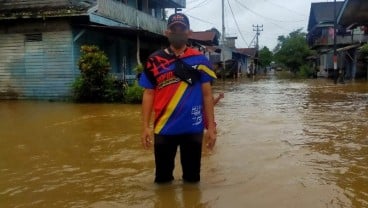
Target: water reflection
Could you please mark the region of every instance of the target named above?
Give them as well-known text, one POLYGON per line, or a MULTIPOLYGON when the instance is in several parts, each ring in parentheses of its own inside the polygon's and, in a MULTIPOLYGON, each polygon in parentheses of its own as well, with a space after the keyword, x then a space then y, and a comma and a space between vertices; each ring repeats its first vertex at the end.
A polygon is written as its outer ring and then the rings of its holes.
POLYGON ((314 164, 315 168, 324 168, 328 174, 324 179, 329 182, 334 182, 343 189, 345 194, 351 201, 353 207, 368 207, 368 156, 368 120, 368 85, 365 83, 358 83, 339 86, 329 85, 321 87, 315 87, 310 89, 309 98, 309 106, 305 113, 305 135, 308 136, 308 146, 312 151, 322 153, 318 157, 310 159, 314 164))
POLYGON ((193 207, 204 208, 208 207, 206 204, 201 202, 202 201, 201 196, 202 196, 200 186, 195 184, 183 184, 179 183, 179 184, 162 185, 155 187, 155 203, 154 208, 179 207, 193 207))

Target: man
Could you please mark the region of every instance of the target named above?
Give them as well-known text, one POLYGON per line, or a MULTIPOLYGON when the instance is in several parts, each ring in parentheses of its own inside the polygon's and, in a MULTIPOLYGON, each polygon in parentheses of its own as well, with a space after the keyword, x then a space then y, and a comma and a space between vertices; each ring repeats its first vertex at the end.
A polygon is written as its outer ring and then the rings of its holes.
POLYGON ((143 126, 142 141, 143 148, 148 149, 152 144, 150 122, 152 111, 154 111, 154 151, 156 168, 155 183, 166 183, 170 182, 174 179, 173 174, 175 162, 175 158, 178 146, 180 147, 181 161, 183 173, 182 177, 185 182, 190 182, 195 183, 200 181, 200 176, 201 156, 204 126, 203 119, 204 114, 208 123, 208 139, 207 146, 210 150, 214 147, 216 140, 216 136, 214 123, 214 111, 212 91, 210 82, 216 78, 215 74, 211 69, 211 65, 207 58, 198 51, 194 49, 187 47, 188 38, 191 34, 189 20, 184 14, 174 14, 169 17, 168 22, 168 27, 165 33, 170 43, 169 47, 163 50, 159 50, 151 55, 148 60, 139 82, 141 86, 145 88, 142 105, 143 126))

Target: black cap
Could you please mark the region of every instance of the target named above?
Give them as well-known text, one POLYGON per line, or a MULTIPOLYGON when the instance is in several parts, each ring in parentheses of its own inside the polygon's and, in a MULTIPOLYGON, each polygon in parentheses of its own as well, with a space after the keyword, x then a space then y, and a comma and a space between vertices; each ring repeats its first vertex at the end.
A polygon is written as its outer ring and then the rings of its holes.
POLYGON ((181 13, 177 13, 172 15, 168 18, 168 23, 167 27, 169 28, 174 25, 177 24, 183 25, 184 26, 188 29, 190 29, 190 25, 189 20, 187 16, 181 13))

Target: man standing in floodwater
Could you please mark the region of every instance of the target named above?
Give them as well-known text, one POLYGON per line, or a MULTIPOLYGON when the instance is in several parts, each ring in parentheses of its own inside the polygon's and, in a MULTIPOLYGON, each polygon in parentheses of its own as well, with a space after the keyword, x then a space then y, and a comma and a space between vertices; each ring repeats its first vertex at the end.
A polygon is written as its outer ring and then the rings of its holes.
POLYGON ((177 13, 170 16, 165 34, 170 42, 170 46, 165 49, 157 51, 150 56, 148 60, 144 71, 139 81, 140 85, 145 88, 142 104, 143 130, 141 141, 144 148, 148 149, 152 143, 150 123, 152 111, 154 111, 154 152, 156 169, 155 178, 155 183, 167 183, 174 180, 173 173, 175 162, 175 158, 178 146, 180 147, 181 161, 183 173, 182 178, 184 182, 188 182, 195 183, 200 181, 200 175, 204 120, 203 115, 206 115, 208 140, 206 145, 209 149, 213 148, 216 142, 216 134, 214 122, 214 108, 211 83, 216 76, 212 69, 212 65, 204 55, 198 51, 187 46, 188 39, 191 34, 189 20, 184 14, 177 13))

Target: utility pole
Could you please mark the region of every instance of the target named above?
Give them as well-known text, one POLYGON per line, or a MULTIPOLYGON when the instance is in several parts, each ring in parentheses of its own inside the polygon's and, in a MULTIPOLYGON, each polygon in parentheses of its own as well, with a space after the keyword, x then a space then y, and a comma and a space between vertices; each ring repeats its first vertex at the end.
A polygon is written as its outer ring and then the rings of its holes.
POLYGON ((222 72, 222 79, 225 80, 226 72, 225 74, 226 65, 225 54, 225 50, 224 50, 226 46, 225 45, 225 5, 224 0, 222 0, 222 47, 221 51, 222 55, 222 61, 223 65, 222 72))
MULTIPOLYGON (((259 49, 259 40, 260 32, 264 31, 263 30, 263 25, 260 25, 256 24, 258 25, 253 25, 253 31, 257 32, 256 33, 256 50, 258 53, 259 49)), ((253 76, 255 75, 258 70, 259 64, 258 62, 255 66, 255 72, 253 72, 253 76)))
POLYGON ((257 32, 256 33, 256 48, 258 52, 259 49, 259 38, 260 32, 264 31, 263 30, 263 25, 260 25, 256 24, 258 25, 253 25, 253 31, 257 32))
POLYGON ((334 81, 336 85, 339 77, 338 74, 337 57, 337 25, 337 5, 336 0, 334 0, 334 48, 333 46, 334 53, 333 57, 334 73, 334 81))

